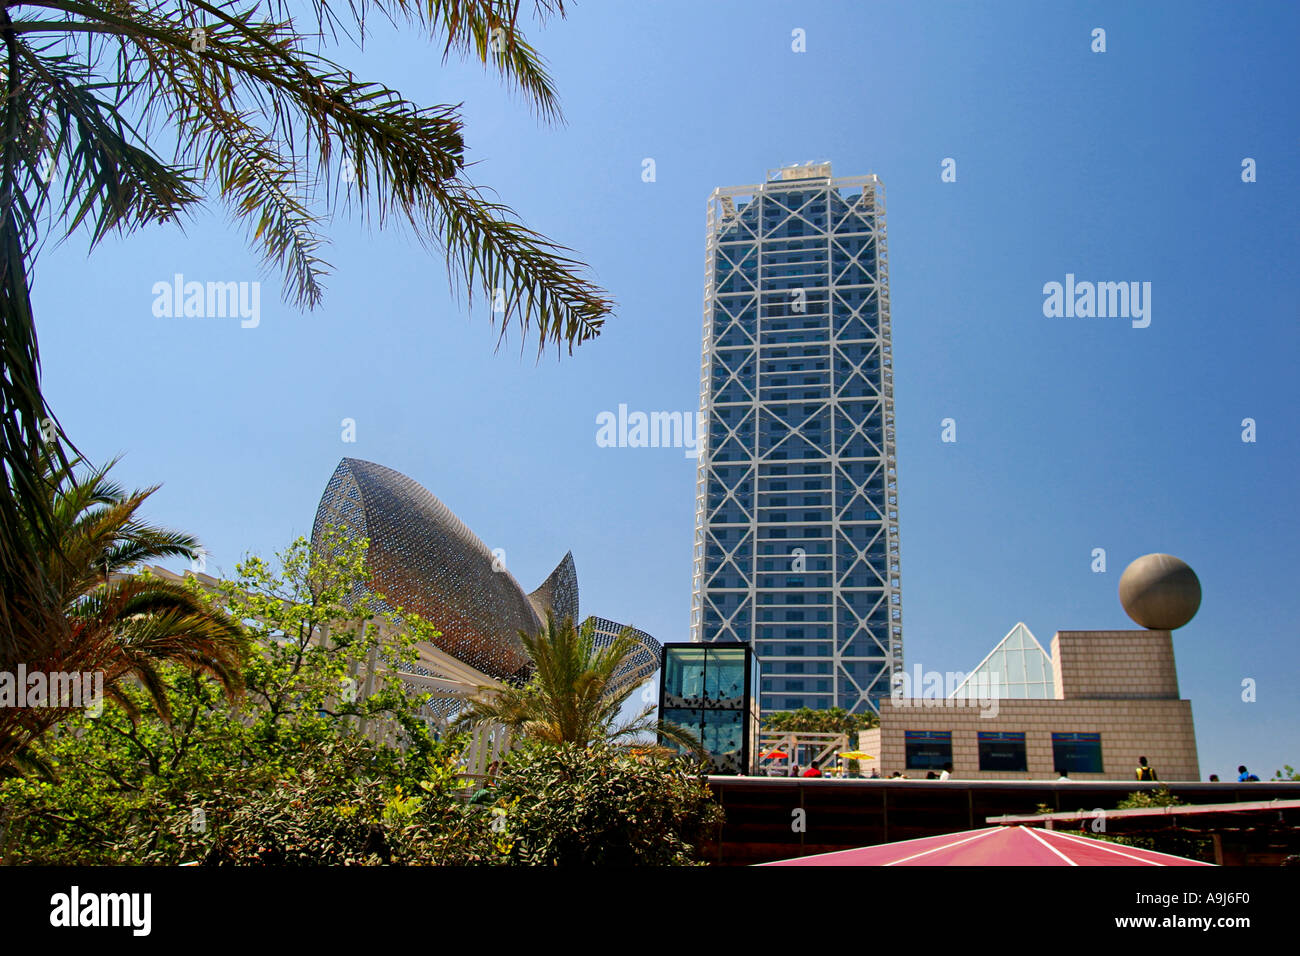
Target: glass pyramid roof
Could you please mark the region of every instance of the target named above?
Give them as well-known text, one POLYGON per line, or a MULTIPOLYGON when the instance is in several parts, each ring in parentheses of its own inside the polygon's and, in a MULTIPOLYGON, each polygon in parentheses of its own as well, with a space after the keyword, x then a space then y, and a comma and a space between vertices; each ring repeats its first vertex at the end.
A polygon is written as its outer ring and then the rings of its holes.
POLYGON ((1025 624, 1021 622, 1016 624, 982 662, 960 682, 950 697, 956 699, 1049 699, 1054 697, 1054 685, 1052 661, 1025 624))

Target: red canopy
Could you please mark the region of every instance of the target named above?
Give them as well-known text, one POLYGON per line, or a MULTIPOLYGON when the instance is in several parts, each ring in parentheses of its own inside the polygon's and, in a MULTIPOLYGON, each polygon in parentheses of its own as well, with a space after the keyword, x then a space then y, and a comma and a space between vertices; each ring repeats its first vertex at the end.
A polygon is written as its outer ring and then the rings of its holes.
POLYGON ((1211 865, 1186 858, 1080 836, 1076 834, 1025 826, 1003 826, 923 838, 774 862, 770 866, 1205 866, 1211 865))

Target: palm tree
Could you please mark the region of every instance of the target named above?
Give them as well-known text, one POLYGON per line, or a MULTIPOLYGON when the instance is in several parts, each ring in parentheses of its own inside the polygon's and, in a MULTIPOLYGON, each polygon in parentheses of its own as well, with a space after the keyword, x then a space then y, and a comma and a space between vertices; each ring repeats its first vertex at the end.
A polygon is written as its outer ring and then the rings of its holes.
MULTIPOLYGON (((28 653, 28 636, 18 628, 50 589, 18 538, 20 522, 51 547, 57 538, 39 491, 41 449, 62 432, 41 393, 37 341, 28 280, 45 228, 68 235, 85 226, 92 246, 111 233, 125 234, 148 224, 178 222, 203 203, 205 186, 214 188, 270 266, 283 270, 287 297, 302 308, 319 304, 330 265, 321 257, 320 225, 342 206, 381 226, 393 218, 408 225, 420 241, 444 254, 453 285, 490 300, 503 337, 512 325, 537 338, 538 348, 575 346, 598 335, 612 304, 565 249, 518 222, 510 208, 487 197, 466 175, 464 126, 457 105, 419 106, 382 84, 363 81, 320 53, 341 38, 365 42, 367 17, 443 37, 443 61, 453 53, 478 60, 518 91, 544 122, 561 119, 552 80, 520 30, 518 0, 6 0, 0 6, 0 406, 0 662, 28 653), (153 149, 161 142, 174 152, 168 161, 153 149)), ((563 0, 534 0, 537 20, 564 14, 563 0)))
MULTIPOLYGON (((197 546, 195 538, 144 523, 136 512, 157 487, 127 492, 106 477, 110 466, 78 476, 68 466, 56 465, 48 459, 43 482, 49 496, 45 506, 57 536, 57 547, 43 550, 33 530, 26 527, 28 550, 42 559, 45 578, 51 583, 50 607, 42 609, 42 620, 57 620, 60 627, 36 632, 31 655, 23 660, 28 673, 102 674, 104 694, 134 713, 135 707, 123 691, 123 682, 132 678, 142 686, 164 719, 169 716, 166 685, 159 666, 171 662, 214 677, 230 697, 242 690, 241 660, 246 646, 244 630, 191 589, 155 577, 126 573, 136 564, 161 558, 193 555, 197 546)), ((0 767, 24 763, 26 747, 69 713, 68 707, 0 708, 0 767)))
POLYGON ((879 726, 879 718, 875 712, 869 711, 859 714, 851 714, 842 708, 815 709, 804 707, 797 710, 770 713, 763 720, 764 728, 770 731, 788 733, 792 732, 845 734, 851 737, 860 730, 871 729, 879 726))
POLYGON ((553 745, 606 743, 629 748, 656 749, 658 744, 647 744, 645 737, 656 735, 697 754, 703 751, 699 740, 688 731, 654 719, 655 706, 649 705, 629 720, 619 719, 626 702, 646 678, 637 679, 632 672, 632 658, 644 651, 631 628, 625 628, 608 646, 596 646, 592 620, 577 629, 570 617, 558 623, 549 611, 544 628, 535 635, 519 632, 536 669, 524 685, 482 689, 458 722, 462 728, 490 722, 503 725, 515 734, 553 745))

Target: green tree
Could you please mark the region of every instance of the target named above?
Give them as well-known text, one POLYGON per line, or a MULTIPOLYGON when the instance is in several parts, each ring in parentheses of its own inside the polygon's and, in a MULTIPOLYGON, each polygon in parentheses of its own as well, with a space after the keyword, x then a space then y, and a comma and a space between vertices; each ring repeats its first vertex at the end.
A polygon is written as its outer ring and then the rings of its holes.
POLYGON ((417 852, 448 854, 465 844, 458 834, 488 842, 480 827, 442 828, 436 821, 451 818, 458 778, 459 740, 435 738, 418 712, 425 699, 398 680, 377 680, 370 695, 350 693, 364 668, 374 666, 381 676, 413 663, 417 641, 437 634, 412 614, 376 610, 373 601, 353 599, 365 579, 365 545, 327 528, 323 551, 314 555, 305 539, 298 539, 272 563, 254 557, 238 565, 235 578, 207 591, 191 578, 182 587, 197 605, 251 622, 256 638, 245 647, 246 694, 229 700, 214 677, 169 664, 156 671, 164 700, 130 683, 99 718, 75 715, 36 743, 54 779, 24 778, 0 783, 0 859, 39 863, 256 862, 257 847, 270 848, 264 862, 357 862, 406 859, 417 852), (408 826, 426 835, 405 843, 396 830, 408 826), (418 816, 408 801, 421 798, 418 816))
POLYGON ((271 562, 253 555, 238 565, 235 579, 221 581, 212 592, 202 592, 206 600, 238 619, 248 621, 259 639, 256 652, 247 657, 244 667, 252 734, 269 746, 298 747, 340 722, 362 730, 382 721, 398 727, 404 746, 427 747, 429 739, 428 726, 417 714, 425 698, 399 680, 384 680, 382 675, 414 666, 419 641, 434 642, 439 634, 432 624, 401 608, 381 610, 383 598, 366 590, 368 540, 352 538, 344 527, 327 525, 315 550, 304 537, 296 540, 271 562), (366 694, 362 683, 367 672, 375 675, 366 694))
MULTIPOLYGON (((857 731, 880 726, 878 715, 870 711, 860 714, 852 714, 842 708, 815 709, 804 707, 796 710, 769 713, 763 720, 763 728, 768 731, 780 733, 821 733, 844 734, 848 739, 850 749, 857 749, 857 731)), ((859 772, 859 761, 850 759, 845 768, 851 775, 859 772)))
POLYGON ((847 734, 850 739, 850 746, 856 746, 854 738, 858 731, 879 726, 878 716, 873 712, 852 714, 839 707, 820 709, 804 707, 796 710, 769 713, 763 720, 763 725, 766 730, 782 733, 800 732, 807 733, 826 733, 847 734))
MULTIPOLYGON (((226 695, 237 694, 242 687, 240 664, 246 638, 237 620, 200 599, 192 590, 153 577, 129 573, 138 563, 167 557, 190 556, 198 544, 191 536, 150 525, 138 513, 156 487, 128 492, 107 477, 110 466, 80 473, 47 457, 41 481, 55 543, 52 547, 31 525, 20 524, 20 540, 41 565, 47 586, 40 608, 14 609, 17 620, 33 617, 25 663, 29 672, 101 675, 105 694, 133 712, 133 697, 123 689, 128 678, 139 684, 164 721, 172 716, 159 667, 168 662, 181 665, 184 671, 210 674, 226 695)), ((31 742, 74 711, 65 699, 40 707, 0 706, 0 770, 29 764, 31 742)))
POLYGON ((263 767, 241 768, 217 780, 211 788, 193 795, 192 802, 147 824, 166 833, 164 840, 150 840, 138 824, 119 844, 122 852, 139 862, 173 863, 182 858, 206 865, 427 865, 508 862, 507 854, 491 827, 475 813, 467 811, 458 795, 461 784, 453 746, 435 744, 436 754, 417 761, 358 736, 343 734, 313 740, 313 748, 276 765, 272 773, 263 767), (402 773, 375 767, 380 756, 403 761, 402 773), (416 766, 423 772, 413 786, 409 779, 416 766), (196 828, 196 819, 213 825, 196 828))
MULTIPOLYGON (((706 785, 688 762, 664 759, 655 749, 608 744, 599 733, 576 744, 531 741, 507 756, 488 806, 465 805, 459 757, 465 741, 458 737, 434 738, 418 714, 425 697, 411 694, 399 680, 379 683, 370 696, 343 692, 364 666, 387 674, 413 664, 416 642, 437 637, 430 625, 401 610, 378 612, 378 598, 364 598, 366 543, 328 529, 317 553, 301 538, 271 563, 254 557, 240 564, 233 579, 205 589, 192 577, 185 584, 197 601, 249 622, 255 636, 245 650, 246 694, 228 700, 216 678, 168 663, 157 669, 171 721, 145 688, 126 683, 122 702, 110 704, 96 720, 77 714, 36 742, 53 775, 0 780, 0 862, 49 864, 202 863, 208 865, 525 864, 557 863, 676 864, 692 862, 721 817, 706 785), (366 734, 367 722, 383 720, 383 734, 366 734)), ((592 694, 617 671, 627 648, 619 641, 610 660, 581 670, 592 694)), ((554 672, 564 668, 552 657, 575 653, 561 639, 554 655, 538 654, 554 672)))
POLYGON ((646 680, 630 678, 633 658, 644 651, 628 627, 605 647, 597 646, 591 620, 578 629, 570 618, 558 622, 549 611, 544 628, 536 635, 521 631, 520 637, 533 662, 534 672, 524 685, 482 689, 461 718, 460 726, 470 727, 486 723, 502 724, 516 735, 552 745, 603 743, 645 747, 646 738, 658 737, 695 752, 701 751, 699 740, 687 730, 654 719, 656 707, 650 704, 628 720, 620 716, 632 695, 646 680))
MULTIPOLYGON (((393 219, 406 224, 421 242, 442 251, 454 285, 490 300, 503 337, 513 325, 545 347, 575 346, 598 335, 612 304, 565 249, 520 223, 509 208, 488 198, 467 178, 463 121, 456 105, 419 106, 383 84, 361 80, 321 52, 380 21, 442 37, 443 62, 453 54, 479 61, 519 92, 544 122, 561 118, 553 83, 521 29, 518 0, 298 0, 15 0, 0 7, 0 332, 5 370, 0 382, 0 535, 0 664, 25 659, 30 609, 48 589, 39 564, 29 560, 18 531, 23 522, 54 544, 40 484, 42 450, 58 426, 41 393, 36 328, 28 281, 45 232, 87 232, 91 243, 151 224, 181 222, 215 190, 267 263, 284 273, 286 295, 300 307, 314 308, 323 297, 322 222, 344 207, 381 226, 393 219)), ((535 0, 536 18, 564 14, 562 0, 535 0)))
POLYGON ((1283 765, 1282 770, 1276 770, 1272 781, 1300 781, 1300 771, 1289 765, 1283 765))
POLYGON ((497 788, 495 805, 483 812, 490 828, 496 831, 510 862, 532 865, 688 865, 697 861, 700 844, 714 834, 723 817, 706 783, 697 775, 687 772, 679 759, 666 759, 648 754, 637 756, 604 743, 571 742, 558 745, 528 745, 507 756, 497 788))

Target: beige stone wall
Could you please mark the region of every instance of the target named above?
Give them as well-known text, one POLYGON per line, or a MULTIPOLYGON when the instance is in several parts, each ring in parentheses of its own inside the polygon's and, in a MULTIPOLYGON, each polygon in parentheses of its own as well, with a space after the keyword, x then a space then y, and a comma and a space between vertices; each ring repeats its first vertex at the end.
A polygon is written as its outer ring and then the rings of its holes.
POLYGON ((881 766, 881 729, 878 727, 858 732, 857 749, 875 756, 873 760, 859 762, 861 772, 868 777, 873 769, 879 773, 881 766))
POLYGON ((1179 693, 1171 632, 1166 630, 1127 630, 1123 631, 1058 631, 1050 646, 1057 699, 1178 699, 1179 693))
POLYGON ((1200 780, 1190 700, 1101 700, 997 700, 997 717, 982 717, 979 707, 921 706, 947 702, 914 700, 913 706, 898 706, 898 701, 882 700, 879 773, 886 778, 897 769, 914 778, 925 774, 905 770, 904 732, 908 730, 952 731, 954 776, 963 779, 1057 779, 1051 740, 1052 732, 1089 732, 1101 734, 1103 773, 1072 775, 1079 780, 1133 780, 1138 757, 1145 754, 1161 780, 1200 780), (977 732, 1025 732, 1028 773, 985 772, 979 770, 977 732))

